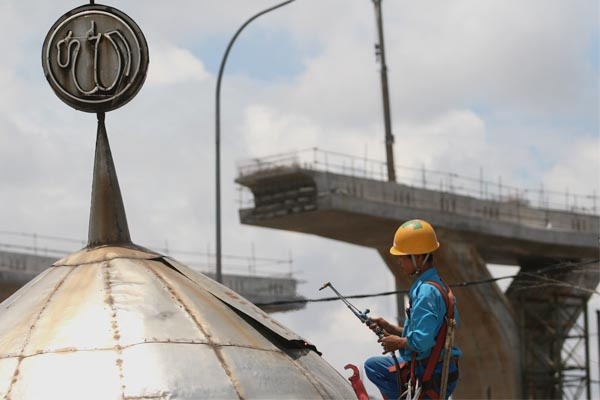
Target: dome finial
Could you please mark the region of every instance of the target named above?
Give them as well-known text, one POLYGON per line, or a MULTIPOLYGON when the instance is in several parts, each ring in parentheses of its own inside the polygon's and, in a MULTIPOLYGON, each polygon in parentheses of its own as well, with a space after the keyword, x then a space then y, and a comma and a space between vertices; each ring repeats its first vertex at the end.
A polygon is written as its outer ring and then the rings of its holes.
POLYGON ((107 136, 104 118, 104 112, 98 112, 98 125, 93 176, 92 194, 87 247, 93 247, 106 244, 130 244, 131 242, 127 221, 117 176, 107 136))

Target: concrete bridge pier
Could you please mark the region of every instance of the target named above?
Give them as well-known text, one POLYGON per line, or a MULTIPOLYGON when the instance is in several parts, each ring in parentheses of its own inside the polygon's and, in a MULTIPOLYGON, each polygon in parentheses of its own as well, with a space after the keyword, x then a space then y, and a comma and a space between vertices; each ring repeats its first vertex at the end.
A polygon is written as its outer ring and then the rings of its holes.
MULTIPOLYGON (((519 331, 513 309, 496 284, 488 284, 476 286, 454 287, 451 289, 457 298, 459 308, 460 324, 454 341, 464 352, 464 356, 460 363, 460 382, 456 394, 459 398, 472 399, 503 398, 520 398, 521 383, 519 331)), ((440 236, 441 247, 435 252, 434 263, 443 280, 448 284, 458 282, 469 282, 492 278, 485 264, 474 246, 463 243, 449 241, 440 236)), ((399 289, 408 290, 413 280, 407 277, 394 264, 395 262, 387 249, 377 249, 398 281, 399 289)))

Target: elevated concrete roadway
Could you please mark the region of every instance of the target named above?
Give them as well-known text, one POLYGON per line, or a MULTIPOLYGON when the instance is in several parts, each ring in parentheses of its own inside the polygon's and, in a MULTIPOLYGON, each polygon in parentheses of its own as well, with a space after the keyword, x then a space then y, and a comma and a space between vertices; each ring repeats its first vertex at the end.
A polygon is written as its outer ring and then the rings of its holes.
POLYGON ((600 277, 598 266, 600 221, 597 215, 531 207, 527 202, 517 198, 480 199, 447 191, 440 191, 317 170, 295 164, 285 165, 266 165, 241 173, 236 182, 252 190, 254 206, 239 210, 240 221, 245 224, 306 233, 373 248, 378 251, 396 278, 397 287, 407 289, 411 282, 398 271, 388 253, 394 231, 404 221, 415 218, 427 219, 436 229, 441 245, 435 256, 435 263, 447 283, 475 281, 492 278, 485 264, 508 264, 522 267, 506 295, 494 284, 453 288, 459 302, 461 325, 456 340, 465 353, 461 366, 461 384, 455 396, 459 398, 562 398, 564 387, 560 350, 568 333, 583 310, 591 292, 599 285, 600 277), (585 260, 593 260, 571 274, 564 272, 574 270, 566 267, 585 260), (557 306, 570 312, 555 312, 557 306), (546 266, 565 266, 543 270, 546 266))

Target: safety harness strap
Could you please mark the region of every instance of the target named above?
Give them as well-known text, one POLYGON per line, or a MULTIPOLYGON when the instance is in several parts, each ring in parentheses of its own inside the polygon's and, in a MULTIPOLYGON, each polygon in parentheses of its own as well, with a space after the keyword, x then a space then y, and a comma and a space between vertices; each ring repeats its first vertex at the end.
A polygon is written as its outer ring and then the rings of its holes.
POLYGON ((435 345, 430 354, 422 380, 423 387, 427 389, 422 393, 432 399, 438 399, 439 396, 432 386, 427 384, 432 380, 434 368, 438 361, 440 356, 441 350, 444 344, 448 327, 447 321, 454 318, 454 295, 448 286, 444 284, 446 290, 444 290, 440 284, 434 281, 428 281, 425 283, 429 283, 438 289, 444 300, 446 307, 446 315, 441 327, 437 335, 435 345))

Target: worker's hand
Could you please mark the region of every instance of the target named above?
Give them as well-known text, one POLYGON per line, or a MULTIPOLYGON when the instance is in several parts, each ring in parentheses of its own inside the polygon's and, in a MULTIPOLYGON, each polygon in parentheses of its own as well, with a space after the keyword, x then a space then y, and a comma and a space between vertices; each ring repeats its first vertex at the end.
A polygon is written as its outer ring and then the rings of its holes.
POLYGON ((379 328, 387 333, 392 334, 401 335, 403 329, 390 323, 384 319, 379 317, 371 318, 369 326, 370 329, 377 333, 377 328, 379 328))
POLYGON ((382 344, 383 350, 383 354, 401 349, 407 347, 407 338, 394 335, 390 335, 384 332, 384 336, 377 341, 382 344))
POLYGON ((378 317, 374 318, 371 318, 369 322, 370 322, 369 327, 372 331, 377 332, 378 327, 379 328, 386 331, 390 332, 393 330, 389 329, 392 325, 389 322, 382 318, 378 317))

